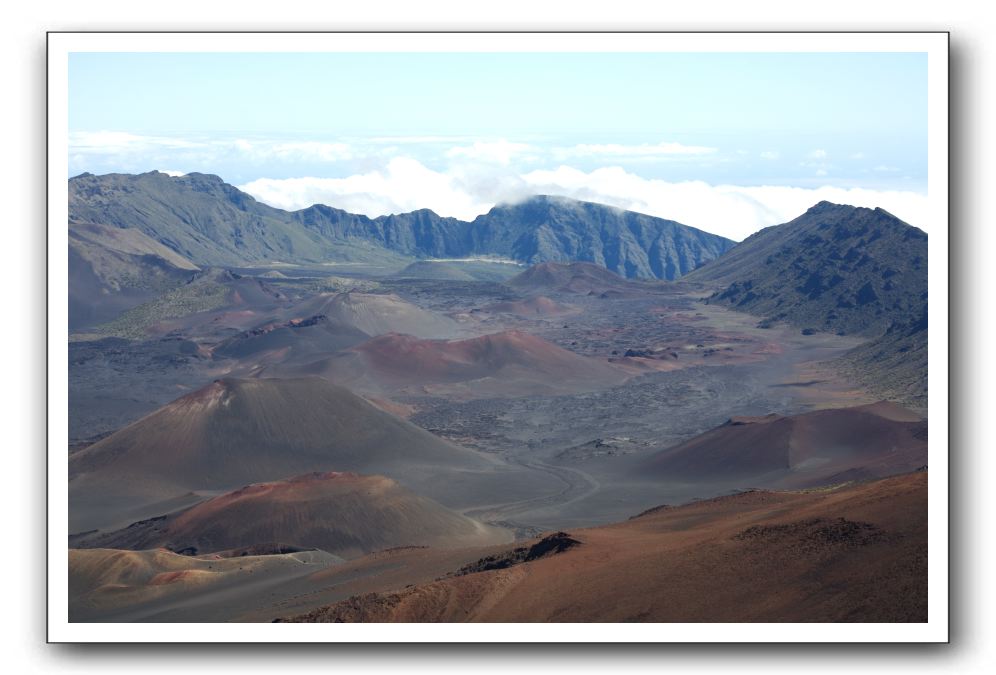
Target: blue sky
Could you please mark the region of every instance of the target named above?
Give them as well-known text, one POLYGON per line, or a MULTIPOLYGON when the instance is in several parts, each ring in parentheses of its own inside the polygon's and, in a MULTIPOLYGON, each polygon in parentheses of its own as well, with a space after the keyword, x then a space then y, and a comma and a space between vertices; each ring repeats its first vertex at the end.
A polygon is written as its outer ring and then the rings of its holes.
POLYGON ((603 201, 660 215, 739 238, 792 212, 811 197, 845 194, 853 202, 868 198, 913 215, 926 189, 926 56, 922 54, 831 54, 524 53, 322 54, 78 53, 70 56, 69 101, 70 173, 158 170, 214 173, 274 205, 295 209, 317 200, 373 215, 425 207, 462 218, 538 190, 603 201), (706 205, 710 195, 730 208, 706 205))

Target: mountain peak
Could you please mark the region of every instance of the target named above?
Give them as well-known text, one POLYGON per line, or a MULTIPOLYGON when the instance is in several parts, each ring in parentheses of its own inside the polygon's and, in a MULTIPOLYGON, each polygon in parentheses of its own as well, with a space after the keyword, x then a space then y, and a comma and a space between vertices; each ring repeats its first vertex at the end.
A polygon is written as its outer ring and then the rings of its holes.
POLYGON ((880 335, 895 321, 908 322, 910 316, 919 316, 925 306, 927 245, 926 234, 882 210, 836 204, 822 201, 791 222, 761 230, 724 257, 696 271, 689 279, 719 286, 709 301, 761 316, 767 325, 782 320, 802 328, 845 334, 880 335))
POLYGON ((850 205, 834 203, 826 200, 822 200, 811 207, 805 212, 808 214, 818 214, 832 212, 839 212, 854 211, 860 208, 850 205))
POLYGON ((498 209, 510 209, 526 207, 554 207, 578 209, 587 208, 610 210, 624 212, 625 209, 602 203, 587 201, 561 195, 535 194, 523 199, 496 204, 492 211, 498 209))
POLYGON ((531 203, 529 202, 540 203, 566 204, 579 203, 585 203, 580 200, 560 195, 536 194, 524 199, 522 203, 531 203))
POLYGON ((811 226, 816 225, 825 226, 828 222, 837 225, 847 223, 859 229, 882 225, 898 228, 904 232, 904 236, 914 238, 921 237, 925 238, 927 233, 903 221, 893 214, 880 207, 873 208, 834 203, 823 200, 811 207, 801 216, 785 225, 811 226))
MULTIPOLYGON (((227 185, 223 179, 219 175, 195 172, 191 172, 177 178, 186 179, 192 182, 197 182, 221 185, 227 185)), ((157 171, 152 172, 153 173, 167 176, 169 175, 157 171)))

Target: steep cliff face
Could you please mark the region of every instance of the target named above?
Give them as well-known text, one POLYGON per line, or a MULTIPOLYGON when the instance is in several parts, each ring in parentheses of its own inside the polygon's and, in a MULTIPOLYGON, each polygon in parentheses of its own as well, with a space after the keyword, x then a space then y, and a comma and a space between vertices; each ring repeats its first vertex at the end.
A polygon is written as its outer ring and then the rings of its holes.
POLYGON ((136 229, 198 265, 241 265, 264 261, 313 262, 348 259, 461 257, 483 255, 502 256, 526 263, 584 261, 596 263, 629 278, 675 279, 729 250, 735 242, 674 222, 607 206, 557 197, 537 196, 515 205, 500 205, 471 222, 440 216, 428 209, 373 218, 318 204, 292 213, 267 206, 213 175, 197 174, 175 177, 152 171, 141 175, 113 174, 102 176, 86 174, 70 179, 70 216, 73 221, 136 229))
POLYGON ((679 223, 599 204, 577 201, 561 197, 537 196, 516 205, 499 205, 473 221, 471 231, 472 245, 481 252, 490 252, 528 263, 584 261, 595 263, 628 278, 652 278, 673 280, 720 256, 735 245, 732 241, 679 223))

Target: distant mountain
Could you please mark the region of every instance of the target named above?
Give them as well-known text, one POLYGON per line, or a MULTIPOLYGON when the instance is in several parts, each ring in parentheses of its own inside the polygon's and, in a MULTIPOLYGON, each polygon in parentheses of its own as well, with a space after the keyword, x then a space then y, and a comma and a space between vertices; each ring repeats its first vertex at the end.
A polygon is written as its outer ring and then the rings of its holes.
POLYGON ((918 319, 927 305, 927 235, 885 211, 820 202, 794 221, 758 231, 721 258, 705 265, 686 279, 723 286, 708 301, 775 320, 824 331, 879 336, 895 323, 908 323, 918 319))
POLYGON ((734 246, 733 241, 679 223, 600 204, 578 201, 562 197, 537 196, 518 204, 497 206, 475 219, 468 230, 475 252, 503 255, 525 263, 586 261, 595 263, 626 278, 651 278, 673 280, 717 257, 734 246))
POLYGON ((846 355, 842 366, 874 392, 917 408, 927 406, 927 234, 879 208, 871 209, 821 202, 791 222, 761 230, 718 259, 689 274, 685 279, 720 287, 707 301, 763 317, 762 325, 783 320, 800 328, 867 336, 875 339, 846 355))
POLYGON ((237 266, 265 261, 318 262, 330 260, 393 261, 414 258, 452 258, 493 255, 528 263, 583 260, 596 263, 627 277, 674 279, 730 249, 735 242, 681 224, 612 207, 557 197, 537 196, 515 205, 499 205, 470 222, 442 217, 429 210, 371 218, 318 204, 292 213, 267 206, 212 175, 194 173, 178 177, 154 172, 142 174, 80 175, 69 180, 70 221, 136 229, 199 266, 237 266))
MULTIPOLYGON (((138 175, 122 174, 93 175, 83 174, 69 180, 69 216, 71 222, 94 223, 137 229, 168 248, 201 266, 237 266, 259 261, 314 262, 330 259, 349 259, 348 252, 320 233, 301 225, 286 212, 263 204, 213 175, 194 173, 174 178, 158 171, 138 175)), ((388 252, 380 249, 380 256, 388 252)))

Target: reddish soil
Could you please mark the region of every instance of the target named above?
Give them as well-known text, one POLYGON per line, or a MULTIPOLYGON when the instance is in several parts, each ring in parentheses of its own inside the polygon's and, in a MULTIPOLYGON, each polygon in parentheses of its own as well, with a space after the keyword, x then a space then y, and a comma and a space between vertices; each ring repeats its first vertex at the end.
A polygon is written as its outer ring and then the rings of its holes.
POLYGON ((155 503, 200 491, 230 490, 241 485, 314 471, 340 470, 410 476, 417 474, 430 476, 465 468, 484 468, 492 465, 485 457, 448 443, 406 421, 384 412, 356 395, 319 377, 292 379, 224 379, 178 399, 142 419, 72 455, 69 461, 71 517, 71 532, 118 528, 134 521, 172 511, 155 503))
POLYGON ((344 351, 338 355, 309 366, 310 371, 359 390, 384 395, 401 388, 414 387, 422 391, 436 391, 435 387, 467 384, 475 394, 501 395, 505 392, 519 395, 537 390, 556 392, 595 389, 623 382, 629 375, 624 369, 615 367, 605 360, 578 355, 541 338, 522 331, 507 331, 463 340, 425 340, 406 335, 391 334, 378 337, 344 351))
POLYGON ((545 296, 536 296, 524 300, 508 301, 489 305, 483 308, 485 312, 511 314, 523 317, 539 317, 556 316, 574 313, 580 311, 571 306, 561 304, 545 296))
POLYGON ((371 340, 355 348, 367 358, 370 365, 382 372, 423 382, 460 381, 492 376, 503 369, 518 366, 549 376, 565 378, 611 376, 617 373, 603 362, 582 357, 533 335, 519 331, 507 331, 500 333, 462 340, 447 341, 437 340, 419 340, 410 336, 390 335, 371 340))
POLYGON ((450 510, 433 501, 413 494, 388 478, 337 472, 317 472, 281 481, 254 484, 207 500, 177 514, 158 519, 151 519, 96 538, 83 545, 89 548, 147 549, 160 548, 191 555, 253 547, 266 542, 283 541, 298 549, 319 549, 344 557, 353 557, 390 547, 414 545, 451 546, 477 546, 508 541, 511 536, 497 528, 490 528, 450 510))
MULTIPOLYGON (((580 544, 520 564, 462 574, 411 587, 364 593, 288 620, 311 622, 452 622, 456 621, 517 622, 639 621, 662 622, 921 622, 927 619, 926 547, 927 539, 927 473, 920 472, 833 490, 802 492, 754 491, 651 512, 615 526, 570 531, 568 536, 580 544)), ((355 561, 358 567, 376 562, 355 561)))
POLYGON ((817 411, 794 416, 734 417, 724 424, 681 444, 658 453, 640 467, 640 474, 667 478, 693 480, 745 478, 767 476, 779 472, 784 474, 777 484, 789 487, 803 487, 857 479, 877 478, 916 470, 927 463, 927 423, 911 412, 890 403, 880 402, 872 405, 817 411))

